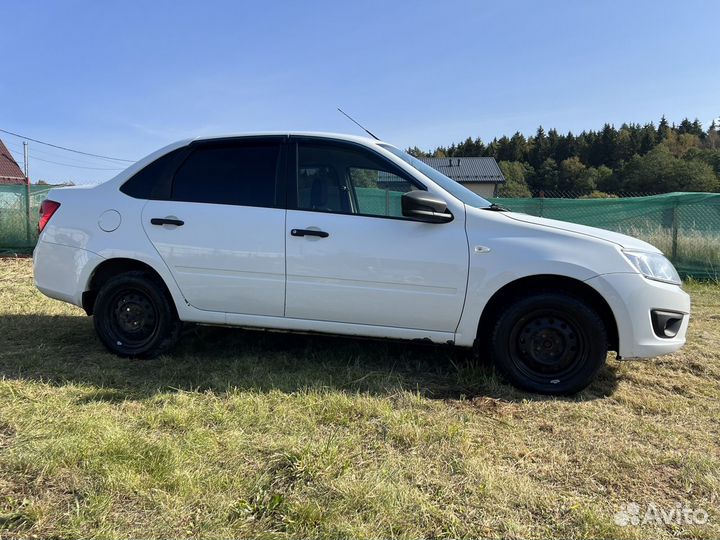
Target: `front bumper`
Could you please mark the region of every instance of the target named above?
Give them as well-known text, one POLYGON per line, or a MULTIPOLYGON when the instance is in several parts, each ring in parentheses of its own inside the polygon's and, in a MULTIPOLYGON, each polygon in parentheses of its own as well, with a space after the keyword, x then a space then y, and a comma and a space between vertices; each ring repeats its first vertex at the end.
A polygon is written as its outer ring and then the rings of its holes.
POLYGON ((614 314, 618 329, 618 355, 624 358, 646 358, 671 353, 681 348, 684 344, 690 316, 690 297, 679 286, 650 280, 637 273, 616 273, 597 276, 585 281, 605 298, 614 314), (658 336, 653 328, 652 310, 676 312, 683 315, 678 331, 672 338, 658 336))

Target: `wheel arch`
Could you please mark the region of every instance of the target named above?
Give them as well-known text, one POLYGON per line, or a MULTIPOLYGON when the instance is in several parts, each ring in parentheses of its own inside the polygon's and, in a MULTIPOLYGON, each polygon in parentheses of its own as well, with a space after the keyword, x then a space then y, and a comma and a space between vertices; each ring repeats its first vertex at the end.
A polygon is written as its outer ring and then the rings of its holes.
POLYGON ((95 302, 98 292, 104 283, 115 276, 132 271, 141 271, 147 274, 160 285, 170 304, 176 316, 178 314, 176 305, 173 297, 167 285, 161 275, 150 265, 136 259, 117 257, 104 260, 96 266, 90 276, 86 290, 82 293, 82 307, 88 315, 92 315, 94 310, 95 302))
POLYGON ((618 329, 615 316, 609 304, 599 292, 585 282, 566 276, 550 274, 542 274, 523 277, 506 284, 495 292, 487 302, 482 312, 478 326, 476 344, 484 342, 492 328, 492 324, 504 307, 514 299, 530 292, 545 291, 555 291, 563 293, 568 293, 583 300, 598 313, 604 323, 607 334, 609 350, 617 351, 619 346, 618 329))

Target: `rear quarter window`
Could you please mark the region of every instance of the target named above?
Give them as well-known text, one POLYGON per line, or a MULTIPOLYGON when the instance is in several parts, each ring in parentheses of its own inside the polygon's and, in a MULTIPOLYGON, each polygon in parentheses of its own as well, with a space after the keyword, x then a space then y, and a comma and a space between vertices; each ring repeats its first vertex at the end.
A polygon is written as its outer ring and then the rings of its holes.
POLYGON ((176 159, 180 153, 185 152, 186 148, 182 147, 162 156, 149 164, 134 175, 121 186, 120 191, 132 197, 140 199, 165 199, 167 194, 161 193, 169 186, 167 176, 172 174, 176 159))

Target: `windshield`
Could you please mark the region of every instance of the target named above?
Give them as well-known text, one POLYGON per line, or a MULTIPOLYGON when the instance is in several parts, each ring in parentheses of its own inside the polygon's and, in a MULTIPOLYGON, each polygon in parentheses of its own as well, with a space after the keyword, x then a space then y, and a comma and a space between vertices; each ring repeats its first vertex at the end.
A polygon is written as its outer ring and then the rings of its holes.
POLYGON ((380 144, 378 145, 387 150, 407 163, 437 184, 446 191, 467 205, 478 208, 485 208, 490 206, 490 202, 418 159, 403 151, 397 148, 387 144, 380 144))

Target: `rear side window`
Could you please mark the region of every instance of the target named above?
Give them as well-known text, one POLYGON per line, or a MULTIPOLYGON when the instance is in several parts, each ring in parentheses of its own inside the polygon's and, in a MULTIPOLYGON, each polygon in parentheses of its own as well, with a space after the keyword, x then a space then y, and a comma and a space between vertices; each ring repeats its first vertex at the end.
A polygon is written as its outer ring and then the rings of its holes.
POLYGON ((166 175, 172 174, 171 166, 173 168, 175 160, 179 153, 183 152, 187 149, 183 147, 162 156, 145 167, 128 180, 121 186, 120 191, 134 198, 145 199, 164 198, 161 192, 167 184, 167 180, 166 175))
POLYGON ((247 143, 243 144, 213 145, 200 147, 193 151, 178 169, 174 176, 171 199, 179 201, 261 207, 276 207, 276 185, 280 148, 280 143, 247 143))

